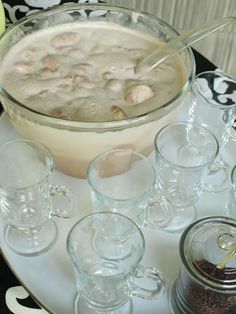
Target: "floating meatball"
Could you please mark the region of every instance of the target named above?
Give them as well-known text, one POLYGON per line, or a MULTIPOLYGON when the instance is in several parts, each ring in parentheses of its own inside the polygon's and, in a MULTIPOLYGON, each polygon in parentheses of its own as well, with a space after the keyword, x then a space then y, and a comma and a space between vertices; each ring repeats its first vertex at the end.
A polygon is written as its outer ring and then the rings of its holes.
POLYGON ((64 110, 65 109, 58 107, 60 108, 55 108, 50 112, 50 116, 51 115, 55 117, 67 119, 71 119, 71 117, 69 113, 64 110))
POLYGON ((68 46, 74 46, 77 42, 78 44, 79 38, 80 40, 78 33, 72 32, 65 32, 67 33, 60 34, 54 37, 51 42, 54 47, 56 48, 68 46))
POLYGON ((116 79, 111 79, 106 83, 105 87, 115 92, 120 92, 118 91, 122 90, 123 86, 123 84, 120 80, 116 79))
POLYGON ((32 70, 32 69, 31 65, 27 63, 20 62, 15 64, 14 65, 14 69, 18 72, 24 74, 29 74, 32 70))
POLYGON ((42 64, 46 67, 45 68, 49 69, 51 71, 55 71, 59 67, 60 63, 57 57, 55 56, 57 55, 50 54, 48 55, 47 55, 41 59, 42 64))
POLYGON ((57 72, 54 71, 54 72, 50 70, 47 68, 42 68, 38 73, 37 75, 40 80, 45 80, 55 78, 59 76, 57 72))
POLYGON ((154 94, 151 88, 147 85, 135 85, 126 89, 124 98, 129 104, 133 105, 138 104, 152 97, 154 94))
POLYGON ((112 119, 116 120, 120 120, 125 118, 126 116, 125 112, 119 107, 117 106, 112 106, 111 109, 112 115, 112 119))
POLYGON ((103 73, 102 72, 102 76, 104 80, 109 80, 113 78, 113 76, 112 72, 108 71, 107 71, 103 73))

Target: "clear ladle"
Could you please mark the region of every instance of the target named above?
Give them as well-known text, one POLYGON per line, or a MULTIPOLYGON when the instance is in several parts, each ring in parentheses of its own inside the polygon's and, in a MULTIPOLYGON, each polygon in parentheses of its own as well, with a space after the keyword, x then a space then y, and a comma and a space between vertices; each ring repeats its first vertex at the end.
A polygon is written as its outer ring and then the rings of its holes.
POLYGON ((138 62, 134 69, 136 73, 141 72, 145 73, 151 70, 167 59, 171 57, 180 52, 192 44, 214 32, 223 27, 235 21, 236 21, 236 17, 227 17, 215 20, 214 20, 200 26, 192 29, 178 36, 171 40, 161 47, 147 55, 142 60, 138 62), (182 44, 184 40, 184 45, 182 44))

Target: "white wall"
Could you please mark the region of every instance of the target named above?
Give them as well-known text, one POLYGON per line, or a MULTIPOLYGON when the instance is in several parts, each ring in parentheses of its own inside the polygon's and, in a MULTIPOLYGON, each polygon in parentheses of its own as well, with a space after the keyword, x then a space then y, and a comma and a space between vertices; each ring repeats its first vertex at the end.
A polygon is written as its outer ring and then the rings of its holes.
MULTIPOLYGON (((113 4, 117 4, 147 12, 159 17, 171 25, 180 32, 197 26, 210 20, 227 16, 236 16, 236 0, 107 0, 106 2, 113 4)), ((230 75, 236 78, 236 21, 235 23, 216 32, 201 40, 193 46, 195 48, 206 57, 220 68, 230 75)))

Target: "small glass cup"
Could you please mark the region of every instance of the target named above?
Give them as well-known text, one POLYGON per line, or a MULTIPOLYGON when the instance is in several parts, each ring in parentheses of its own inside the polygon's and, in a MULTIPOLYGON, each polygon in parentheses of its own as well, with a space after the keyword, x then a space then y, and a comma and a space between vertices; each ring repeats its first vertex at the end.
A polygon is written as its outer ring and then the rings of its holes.
MULTIPOLYGON (((219 70, 217 71, 209 71, 198 74, 193 81, 189 97, 186 104, 187 108, 187 121, 199 124, 209 129, 216 137, 219 143, 219 145, 221 154, 222 149, 229 139, 232 134, 232 128, 234 121, 236 106, 236 82, 219 70)), ((230 175, 231 167, 222 158, 220 153, 212 165, 209 172, 208 181, 210 183, 205 186, 208 191, 219 192, 224 190, 228 187, 228 183, 230 175)))
POLYGON ((156 184, 160 194, 167 198, 172 204, 175 209, 175 219, 173 219, 171 224, 167 226, 167 230, 171 232, 178 230, 182 230, 196 218, 196 209, 194 205, 203 193, 210 165, 213 163, 218 153, 219 146, 216 138, 211 131, 199 125, 186 122, 177 122, 168 125, 161 129, 157 134, 155 138, 155 153, 156 161, 155 165, 156 171, 156 184))
POLYGON ((153 267, 145 267, 140 264, 145 251, 145 242, 143 234, 137 225, 127 217, 117 213, 109 212, 92 213, 84 217, 74 225, 69 233, 67 240, 67 251, 74 267, 76 278, 78 293, 78 297, 75 303, 75 312, 79 314, 106 313, 115 314, 120 313, 124 314, 128 313, 132 313, 132 302, 131 295, 148 300, 156 299, 160 297, 164 290, 164 282, 159 271, 153 267), (147 289, 135 284, 135 278, 148 278, 154 282, 155 287, 152 289, 147 289))
POLYGON ((42 144, 28 140, 18 140, 4 143, 0 148, 0 203, 1 211, 8 224, 5 230, 5 239, 10 248, 20 255, 37 255, 46 251, 55 243, 57 236, 57 228, 55 223, 50 217, 57 216, 61 218, 69 218, 74 214, 75 206, 75 201, 71 192, 64 186, 51 184, 50 180, 54 167, 54 163, 53 158, 48 148, 42 144), (53 208, 53 196, 61 197, 66 200, 67 208, 53 208))
POLYGON ((141 154, 130 149, 114 149, 101 154, 91 161, 88 168, 87 179, 90 187, 93 212, 111 211, 120 213, 130 218, 141 228, 145 226, 153 228, 162 229, 170 223, 173 215, 173 209, 171 203, 166 199, 157 195, 155 186, 156 180, 155 171, 150 160, 141 154))

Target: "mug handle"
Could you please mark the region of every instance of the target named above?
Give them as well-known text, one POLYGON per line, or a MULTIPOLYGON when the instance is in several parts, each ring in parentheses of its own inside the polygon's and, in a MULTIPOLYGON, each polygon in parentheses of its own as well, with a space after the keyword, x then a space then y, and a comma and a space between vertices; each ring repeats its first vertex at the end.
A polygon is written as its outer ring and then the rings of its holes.
POLYGON ((63 185, 50 185, 50 195, 52 198, 52 215, 61 218, 71 218, 75 213, 76 203, 75 198, 73 194, 68 188, 63 185), (57 206, 55 207, 53 204, 53 198, 58 196, 61 197, 66 197, 68 202, 68 206, 65 208, 57 206))
POLYGON ((234 120, 232 124, 230 132, 229 139, 230 140, 236 141, 236 113, 235 111, 234 116, 233 120, 234 120))
POLYGON ((231 166, 227 163, 222 160, 217 158, 209 167, 208 170, 208 174, 207 179, 208 177, 209 181, 205 183, 205 185, 204 190, 210 192, 214 192, 216 193, 221 192, 227 189, 229 184, 229 180, 231 172, 231 166), (211 175, 216 175, 221 172, 222 174, 222 180, 219 181, 221 182, 214 183, 210 183, 211 175))
POLYGON ((148 289, 141 287, 137 285, 133 285, 134 290, 131 292, 132 296, 134 296, 147 300, 152 300, 157 299, 164 293, 165 289, 165 283, 162 277, 160 272, 154 267, 145 267, 141 265, 140 264, 136 270, 135 277, 138 278, 147 278, 154 281, 156 287, 153 289, 148 289))
POLYGON ((154 229, 162 229, 168 226, 172 220, 173 219, 175 210, 172 204, 169 200, 162 196, 158 195, 158 194, 157 190, 153 195, 149 201, 148 208, 147 206, 146 212, 145 223, 144 225, 154 229))

